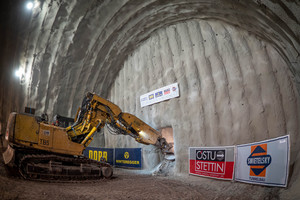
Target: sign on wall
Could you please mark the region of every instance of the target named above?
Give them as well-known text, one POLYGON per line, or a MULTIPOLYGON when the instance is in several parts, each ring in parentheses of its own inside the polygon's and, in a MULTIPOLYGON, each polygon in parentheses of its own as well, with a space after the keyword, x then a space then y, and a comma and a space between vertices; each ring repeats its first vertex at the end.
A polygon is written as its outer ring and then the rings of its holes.
POLYGON ((157 103, 163 101, 173 98, 180 96, 179 95, 179 90, 178 83, 174 83, 174 84, 169 85, 156 90, 150 92, 146 94, 140 96, 140 99, 141 107, 143 107, 157 103))
POLYGON ((142 167, 142 148, 105 148, 87 147, 83 152, 84 156, 97 161, 100 161, 101 158, 104 158, 110 165, 115 166, 129 168, 136 168, 141 169, 142 167))
POLYGON ((241 145, 237 145, 236 165, 235 180, 243 182, 273 186, 287 187, 289 164, 289 156, 290 148, 289 135, 284 136, 277 138, 254 143, 241 145))
POLYGON ((141 169, 142 167, 142 149, 140 148, 115 148, 115 166, 131 168, 137 168, 141 169))
POLYGON ((93 160, 100 161, 101 157, 103 157, 110 165, 114 165, 114 149, 112 148, 101 148, 87 147, 84 151, 83 153, 85 157, 89 157, 88 158, 93 160))
POLYGON ((234 165, 234 146, 228 146, 224 147, 189 147, 189 172, 190 174, 220 179, 231 180, 233 179, 234 165))

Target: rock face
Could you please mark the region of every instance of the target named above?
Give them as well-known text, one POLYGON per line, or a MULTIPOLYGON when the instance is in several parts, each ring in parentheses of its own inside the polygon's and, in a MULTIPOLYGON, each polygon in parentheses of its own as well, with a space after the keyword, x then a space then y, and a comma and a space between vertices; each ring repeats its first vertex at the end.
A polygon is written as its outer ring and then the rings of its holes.
MULTIPOLYGON (((188 147, 195 146, 206 146, 235 145, 268 139, 287 134, 291 135, 292 148, 291 163, 295 162, 299 149, 296 145, 299 137, 299 110, 300 106, 297 90, 291 79, 287 64, 270 44, 261 40, 254 35, 231 26, 216 21, 190 20, 160 29, 144 42, 128 57, 114 82, 109 94, 109 98, 127 112, 133 113, 157 129, 172 127, 174 132, 176 164, 176 171, 182 173, 188 173, 188 147), (178 81, 181 97, 142 108, 141 109, 139 97, 146 93, 178 81)), ((137 146, 136 142, 129 137, 119 137, 107 135, 107 146, 123 146, 128 147, 137 146)))
MULTIPOLYGON (((291 134, 291 170, 290 189, 281 193, 288 198, 300 184, 300 144, 299 131, 300 51, 300 5, 298 1, 279 0, 243 1, 230 0, 162 1, 156 0, 142 1, 130 0, 114 1, 110 0, 98 1, 75 0, 67 1, 43 0, 35 10, 25 12, 22 8, 24 1, 19 0, 18 4, 8 3, 13 13, 9 14, 10 18, 4 22, 7 27, 2 35, 4 43, 1 56, 0 120, 3 128, 10 111, 23 111, 25 106, 35 107, 38 115, 46 111, 51 117, 56 114, 70 117, 75 115, 84 94, 88 91, 92 91, 114 102, 125 111, 136 115, 156 129, 172 127, 175 141, 176 173, 188 174, 188 146, 207 146, 232 145, 258 141, 286 134, 291 134), (140 107, 139 96, 153 90, 175 82, 179 83, 181 97, 143 108, 140 107), (20 81, 14 79, 11 74, 19 67, 24 70, 24 78, 20 81)), ((107 147, 132 147, 141 146, 129 137, 113 136, 106 132, 96 139, 93 145, 103 145, 103 136, 107 147)), ((162 159, 151 146, 144 147, 144 169, 152 169, 162 159)))

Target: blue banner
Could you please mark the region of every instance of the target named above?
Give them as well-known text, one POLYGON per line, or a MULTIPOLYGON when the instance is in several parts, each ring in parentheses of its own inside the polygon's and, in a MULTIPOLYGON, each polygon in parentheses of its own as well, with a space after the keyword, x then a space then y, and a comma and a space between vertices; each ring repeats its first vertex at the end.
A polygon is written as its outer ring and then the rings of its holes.
POLYGON ((102 156, 110 165, 114 165, 114 149, 112 148, 103 148, 87 147, 84 151, 83 153, 85 157, 89 157, 87 158, 95 160, 99 162, 102 156))
POLYGON ((137 168, 141 169, 142 167, 142 149, 140 148, 115 148, 115 166, 122 167, 133 168, 137 168))

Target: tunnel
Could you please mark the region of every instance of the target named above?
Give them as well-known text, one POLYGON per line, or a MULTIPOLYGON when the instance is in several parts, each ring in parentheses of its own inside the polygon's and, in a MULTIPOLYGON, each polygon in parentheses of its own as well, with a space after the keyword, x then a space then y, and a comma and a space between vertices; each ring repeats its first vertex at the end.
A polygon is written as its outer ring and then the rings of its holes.
MULTIPOLYGON (((8 117, 11 112, 24 112, 25 107, 34 108, 36 116, 47 112, 50 120, 56 115, 74 118, 85 94, 92 92, 116 104, 125 112, 133 114, 158 131, 167 130, 173 139, 175 161, 164 170, 172 177, 189 176, 189 147, 208 147, 237 145, 261 141, 286 135, 290 136, 290 150, 288 187, 284 189, 258 186, 254 190, 252 185, 239 183, 224 186, 217 181, 196 176, 196 180, 213 187, 227 187, 229 191, 237 189, 245 192, 250 188, 258 193, 258 198, 267 191, 275 199, 300 199, 300 140, 299 136, 300 86, 300 2, 287 0, 150 0, 146 1, 130 0, 34 0, 31 9, 26 9, 26 1, 14 0, 6 2, 2 7, 1 32, 1 68, 0 109, 1 134, 4 135, 8 117), (140 95, 177 82, 180 92, 179 97, 144 107, 140 103, 140 95), (17 70, 19 76, 14 76, 17 70)), ((143 148, 143 171, 152 171, 163 161, 162 157, 153 146, 140 144, 130 137, 111 135, 105 127, 100 134, 96 135, 90 146, 112 148, 143 148)))

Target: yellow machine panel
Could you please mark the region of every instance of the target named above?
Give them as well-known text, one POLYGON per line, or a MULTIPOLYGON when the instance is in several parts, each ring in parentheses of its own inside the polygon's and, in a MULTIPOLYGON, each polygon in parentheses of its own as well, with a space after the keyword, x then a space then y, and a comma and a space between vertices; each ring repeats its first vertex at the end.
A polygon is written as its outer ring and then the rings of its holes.
POLYGON ((35 118, 29 115, 21 114, 16 115, 15 131, 14 136, 16 140, 19 140, 23 142, 33 143, 37 144, 39 140, 39 125, 36 121, 35 118))
POLYGON ((130 124, 131 127, 136 130, 139 135, 136 139, 138 142, 146 144, 151 144, 155 145, 158 137, 161 137, 160 133, 158 132, 147 124, 135 116, 131 114, 127 113, 122 113, 122 119, 126 121, 127 124, 130 124))
POLYGON ((77 143, 70 141, 66 132, 64 128, 57 127, 50 125, 42 123, 40 123, 39 140, 39 147, 40 149, 47 150, 53 152, 71 155, 82 155, 82 152, 84 148, 85 147, 77 143))
POLYGON ((57 127, 54 129, 53 140, 53 151, 57 151, 55 152, 71 155, 82 155, 82 151, 86 148, 83 145, 70 141, 66 132, 64 128, 57 127))

